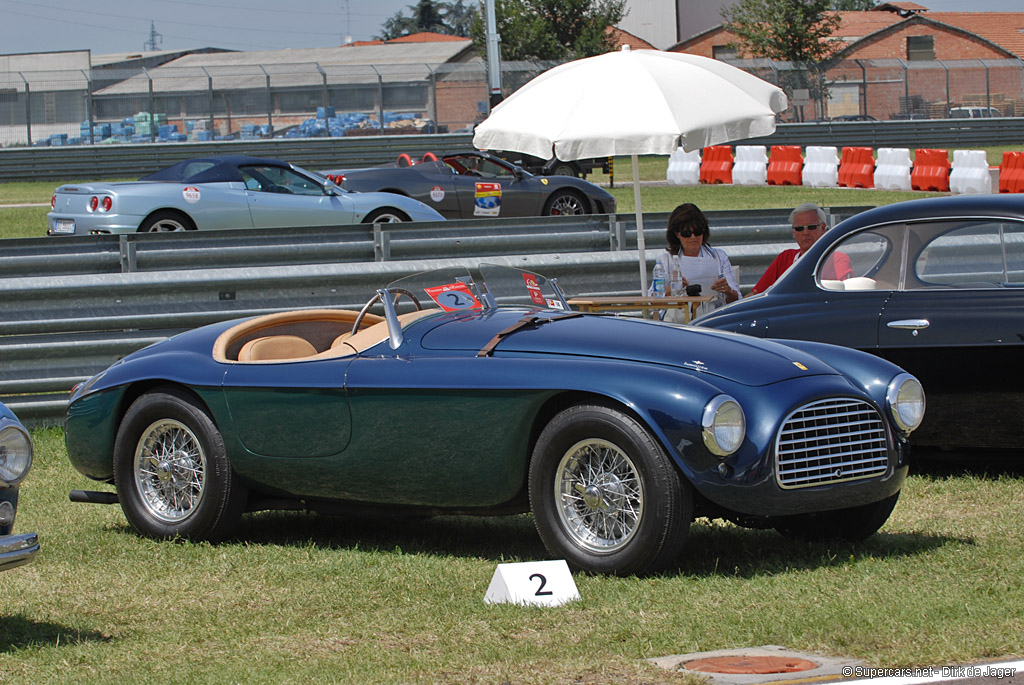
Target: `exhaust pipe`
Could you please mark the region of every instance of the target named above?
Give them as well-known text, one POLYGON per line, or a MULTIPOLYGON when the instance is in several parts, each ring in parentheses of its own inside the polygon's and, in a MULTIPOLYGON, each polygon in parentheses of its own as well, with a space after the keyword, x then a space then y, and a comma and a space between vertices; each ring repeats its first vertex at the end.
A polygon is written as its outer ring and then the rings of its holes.
POLYGON ((117 493, 111 492, 80 490, 72 490, 69 494, 70 501, 81 503, 106 504, 119 504, 119 499, 117 493))

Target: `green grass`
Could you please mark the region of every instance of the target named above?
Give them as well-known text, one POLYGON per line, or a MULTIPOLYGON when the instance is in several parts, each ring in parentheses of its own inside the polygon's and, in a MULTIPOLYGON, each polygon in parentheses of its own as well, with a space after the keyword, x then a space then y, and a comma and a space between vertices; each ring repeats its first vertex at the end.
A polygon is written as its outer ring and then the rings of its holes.
POLYGON ((861 659, 873 666, 942 665, 1024 654, 1024 532, 1019 524, 1024 482, 1020 470, 993 473, 934 470, 911 476, 895 513, 879 535, 860 545, 796 543, 769 531, 751 531, 720 523, 697 521, 678 569, 649 579, 575 576, 583 601, 552 609, 484 605, 482 599, 497 563, 548 558, 527 516, 486 519, 447 517, 396 523, 285 513, 248 515, 236 539, 217 545, 150 541, 130 532, 118 507, 69 503, 69 489, 94 486, 68 466, 59 429, 35 430, 36 466, 23 486, 17 530, 38 532, 44 549, 34 564, 4 573, 0 581, 0 673, 11 683, 106 682, 349 682, 680 683, 684 678, 645 663, 645 657, 769 644, 861 659))

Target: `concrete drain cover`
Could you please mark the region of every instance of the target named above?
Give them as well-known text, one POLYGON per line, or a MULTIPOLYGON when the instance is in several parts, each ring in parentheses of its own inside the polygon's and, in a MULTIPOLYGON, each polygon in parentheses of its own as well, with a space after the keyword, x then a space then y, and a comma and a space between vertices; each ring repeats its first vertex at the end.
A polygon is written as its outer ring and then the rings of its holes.
POLYGON ((766 646, 715 651, 653 658, 648 661, 668 670, 690 672, 708 677, 716 685, 753 685, 782 681, 789 683, 841 679, 844 667, 864 666, 861 661, 801 653, 778 646, 766 646))

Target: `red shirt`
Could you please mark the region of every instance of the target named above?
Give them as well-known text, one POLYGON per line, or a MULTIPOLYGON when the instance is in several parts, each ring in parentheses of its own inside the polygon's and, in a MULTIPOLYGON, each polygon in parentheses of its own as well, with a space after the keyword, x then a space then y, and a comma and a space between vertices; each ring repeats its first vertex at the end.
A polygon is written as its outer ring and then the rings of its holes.
MULTIPOLYGON (((774 283, 795 261, 800 249, 788 249, 780 253, 769 266, 752 290, 751 294, 763 292, 774 283)), ((844 280, 853 275, 852 265, 848 256, 840 252, 834 252, 822 269, 822 277, 827 280, 844 280)))

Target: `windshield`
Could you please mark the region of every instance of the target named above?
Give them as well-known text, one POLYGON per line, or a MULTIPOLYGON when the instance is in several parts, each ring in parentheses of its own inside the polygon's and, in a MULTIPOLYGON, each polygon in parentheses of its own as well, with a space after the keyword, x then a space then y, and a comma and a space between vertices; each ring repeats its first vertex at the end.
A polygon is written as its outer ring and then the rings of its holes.
POLYGON ((399 314, 417 308, 450 311, 486 310, 500 306, 521 306, 565 310, 569 309, 556 281, 530 271, 492 264, 480 264, 473 275, 466 267, 453 267, 413 274, 394 281, 387 286, 388 292, 398 296, 396 308, 399 314))

